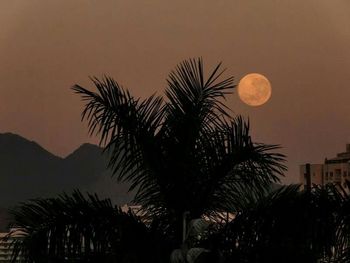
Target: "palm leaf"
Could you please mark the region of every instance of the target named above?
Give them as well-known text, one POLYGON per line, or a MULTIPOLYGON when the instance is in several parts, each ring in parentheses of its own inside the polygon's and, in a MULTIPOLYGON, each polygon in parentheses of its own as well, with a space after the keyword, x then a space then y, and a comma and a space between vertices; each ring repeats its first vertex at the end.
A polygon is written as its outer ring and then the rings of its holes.
POLYGON ((12 211, 14 222, 12 226, 15 230, 8 235, 15 238, 12 244, 13 250, 13 261, 23 257, 26 262, 118 262, 126 259, 140 257, 137 262, 144 262, 148 258, 154 256, 150 250, 155 239, 152 235, 149 228, 130 212, 126 213, 113 206, 108 199, 101 200, 95 195, 83 196, 78 190, 71 195, 64 194, 56 198, 42 199, 37 199, 23 205, 12 211))

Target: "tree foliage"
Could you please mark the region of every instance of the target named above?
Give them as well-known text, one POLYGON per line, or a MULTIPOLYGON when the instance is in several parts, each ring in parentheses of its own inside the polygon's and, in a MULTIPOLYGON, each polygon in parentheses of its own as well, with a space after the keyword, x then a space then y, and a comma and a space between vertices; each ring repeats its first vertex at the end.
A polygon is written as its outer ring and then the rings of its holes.
MULTIPOLYGON (((74 91, 81 95, 86 104, 82 118, 87 119, 91 133, 99 135, 102 143, 111 154, 110 166, 119 180, 131 182, 131 189, 137 189, 135 202, 141 205, 152 216, 161 216, 166 220, 170 220, 169 225, 177 226, 184 212, 189 212, 189 219, 197 218, 203 215, 211 215, 223 211, 235 211, 241 188, 263 189, 273 182, 278 181, 278 175, 282 175, 285 168, 283 164, 284 156, 274 152, 279 146, 253 143, 250 134, 249 123, 240 116, 232 118, 223 102, 224 96, 234 88, 232 77, 221 79, 223 72, 219 63, 205 78, 202 59, 183 61, 168 77, 168 86, 165 92, 165 99, 155 95, 145 99, 135 98, 117 82, 107 77, 101 80, 92 78, 98 91, 94 92, 77 85, 73 87, 74 91)), ((174 229, 175 233, 180 231, 174 229)))
POLYGON ((119 208, 112 205, 109 199, 100 199, 95 195, 90 195, 85 196, 76 190, 72 195, 63 194, 56 198, 40 199, 33 200, 24 204, 12 211, 14 217, 13 230, 8 237, 15 236, 12 243, 14 253, 13 258, 15 263, 17 258, 24 258, 26 262, 153 262, 159 262, 159 256, 167 250, 167 239, 156 229, 156 225, 147 226, 135 215, 131 211, 124 212, 119 208))
MULTIPOLYGON (((142 206, 145 217, 141 220, 112 206, 109 200, 99 200, 95 195, 90 195, 86 198, 78 192, 50 199, 40 199, 24 204, 14 211, 15 218, 14 225, 25 235, 15 243, 15 251, 24 255, 28 262, 62 262, 67 261, 102 262, 124 260, 131 262, 168 262, 171 250, 183 245, 183 229, 190 222, 199 218, 217 219, 223 212, 238 213, 237 221, 245 214, 242 209, 262 198, 271 184, 278 181, 285 171, 284 156, 277 152, 279 146, 253 142, 250 133, 249 121, 240 116, 231 117, 231 112, 225 104, 225 96, 235 89, 232 77, 224 78, 224 71, 219 64, 208 73, 204 71, 202 59, 193 59, 181 62, 169 75, 164 97, 154 95, 146 99, 136 98, 111 77, 91 78, 96 90, 92 90, 76 85, 72 88, 85 102, 82 118, 87 121, 91 135, 99 135, 101 144, 110 157, 109 166, 117 180, 131 182, 130 190, 137 190, 134 202, 142 206)), ((200 250, 194 249, 190 255, 198 254, 200 250)), ((214 252, 214 247, 207 248, 214 252)))
POLYGON ((349 262, 349 221, 349 195, 340 185, 314 186, 311 191, 301 191, 298 185, 291 185, 282 187, 248 203, 236 216, 234 220, 215 232, 212 237, 220 251, 225 252, 226 259, 238 262, 307 262, 311 263, 324 262, 349 262))

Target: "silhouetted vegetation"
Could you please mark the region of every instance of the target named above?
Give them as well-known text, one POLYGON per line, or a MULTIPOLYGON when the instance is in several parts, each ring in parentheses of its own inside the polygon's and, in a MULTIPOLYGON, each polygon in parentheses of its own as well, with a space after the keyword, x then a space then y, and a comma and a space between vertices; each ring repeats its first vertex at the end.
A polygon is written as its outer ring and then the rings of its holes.
POLYGON ((330 185, 323 187, 314 186, 311 191, 300 191, 298 186, 293 185, 283 187, 252 202, 241 210, 233 221, 226 225, 216 233, 216 241, 220 240, 219 249, 225 253, 227 259, 240 262, 350 262, 347 253, 349 246, 349 206, 349 195, 338 186, 330 185))
POLYGON ((271 190, 271 184, 277 182, 285 170, 283 154, 275 153, 279 146, 252 142, 250 134, 249 123, 240 116, 232 118, 224 102, 224 96, 234 88, 233 78, 220 79, 223 73, 220 64, 208 74, 204 73, 202 60, 183 61, 169 76, 165 99, 155 96, 145 99, 135 98, 111 78, 91 79, 98 91, 92 91, 77 85, 72 88, 86 102, 82 117, 88 121, 91 134, 97 134, 111 157, 109 165, 113 170, 117 180, 131 182, 131 189, 136 191, 134 202, 143 207, 140 216, 123 212, 108 200, 101 200, 93 195, 84 196, 78 192, 50 199, 39 199, 22 205, 13 212, 15 218, 13 225, 23 237, 14 243, 15 256, 22 252, 27 262, 234 262, 316 262, 322 258, 326 262, 339 262, 348 258, 349 236, 349 196, 336 187, 316 188, 309 192, 300 191, 297 185, 271 190))
POLYGON ((158 237, 161 233, 152 225, 147 226, 137 217, 130 212, 122 212, 120 208, 114 207, 108 199, 101 200, 94 195, 83 196, 78 190, 71 195, 62 195, 56 198, 41 199, 25 204, 13 212, 14 220, 18 228, 13 234, 22 237, 13 241, 15 256, 25 257, 27 262, 143 262, 143 259, 147 259, 151 262, 157 262, 157 258, 167 251, 166 243, 158 242, 160 238, 164 241, 164 237, 158 237))

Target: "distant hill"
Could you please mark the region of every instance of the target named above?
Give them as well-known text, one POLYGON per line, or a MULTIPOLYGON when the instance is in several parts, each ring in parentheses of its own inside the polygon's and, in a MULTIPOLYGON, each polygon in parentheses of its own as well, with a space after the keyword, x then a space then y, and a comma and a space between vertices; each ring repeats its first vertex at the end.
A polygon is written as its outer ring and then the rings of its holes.
POLYGON ((118 184, 114 178, 111 178, 111 173, 107 168, 107 158, 102 155, 102 149, 96 145, 88 144, 83 144, 66 158, 60 158, 50 153, 35 142, 26 139, 18 135, 10 133, 0 134, 0 224, 1 230, 4 214, 4 208, 10 207, 29 199, 40 197, 51 197, 63 192, 70 192, 74 189, 78 188, 83 192, 97 193, 100 197, 110 197, 114 203, 121 205, 130 201, 132 197, 131 193, 127 193, 128 186, 125 184, 118 184))

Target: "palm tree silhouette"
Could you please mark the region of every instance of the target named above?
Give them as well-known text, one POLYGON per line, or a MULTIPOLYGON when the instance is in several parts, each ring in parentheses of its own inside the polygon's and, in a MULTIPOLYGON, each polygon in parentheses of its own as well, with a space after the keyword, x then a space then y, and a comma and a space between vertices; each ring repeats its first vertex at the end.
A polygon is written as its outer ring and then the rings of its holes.
POLYGON ((83 116, 88 120, 90 131, 101 136, 101 143, 106 145, 106 151, 110 152, 112 157, 109 164, 113 169, 119 180, 132 182, 131 189, 137 188, 135 203, 140 204, 151 218, 156 217, 169 224, 169 231, 180 244, 184 214, 188 221, 203 216, 214 216, 220 212, 235 211, 235 203, 239 197, 241 187, 263 189, 273 182, 278 181, 277 175, 282 175, 284 168, 282 154, 270 153, 278 147, 276 145, 253 144, 249 132, 249 124, 240 117, 231 118, 226 107, 221 100, 233 87, 233 78, 221 79, 220 63, 205 80, 202 59, 183 61, 169 76, 165 101, 162 97, 152 96, 146 100, 136 99, 111 78, 93 79, 98 92, 93 92, 77 85, 72 89, 83 97, 86 103, 83 116))
MULTIPOLYGON (((282 175, 285 169, 283 155, 274 152, 279 146, 253 143, 250 134, 249 122, 245 121, 241 116, 231 117, 229 108, 224 104, 226 95, 235 88, 232 77, 222 78, 224 71, 219 63, 208 75, 204 71, 202 59, 192 59, 180 63, 169 75, 164 98, 154 95, 146 99, 135 98, 117 82, 107 76, 102 79, 91 78, 97 90, 92 91, 75 84, 73 90, 80 95, 86 104, 81 117, 87 120, 91 135, 100 135, 101 142, 110 158, 109 166, 119 181, 127 181, 131 183, 130 190, 136 190, 134 202, 142 206, 148 231, 151 224, 172 248, 184 247, 189 223, 195 219, 206 217, 215 220, 223 213, 234 212, 241 206, 243 194, 248 192, 258 195, 265 190, 282 175)), ((48 225, 45 231, 55 235, 57 227, 54 223, 48 225)), ((83 232, 78 226, 71 231, 83 232)), ((84 218, 93 220, 91 215, 84 218)), ((39 213, 47 213, 43 208, 39 213)), ((61 238, 68 236, 67 232, 61 238)))

